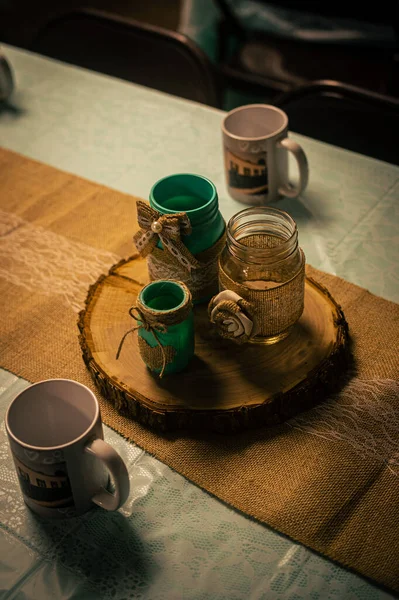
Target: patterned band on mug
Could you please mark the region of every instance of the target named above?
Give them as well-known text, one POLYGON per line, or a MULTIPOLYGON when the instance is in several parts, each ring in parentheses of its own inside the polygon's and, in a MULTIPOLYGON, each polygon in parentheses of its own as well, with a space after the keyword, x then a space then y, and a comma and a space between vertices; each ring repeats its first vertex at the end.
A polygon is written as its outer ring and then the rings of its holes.
POLYGON ((26 465, 18 458, 14 454, 13 457, 19 480, 22 491, 25 496, 39 505, 48 508, 62 508, 74 505, 71 486, 68 475, 65 462, 54 463, 50 465, 42 464, 38 463, 35 469, 26 465))
MULTIPOLYGON (((225 147, 225 166, 228 185, 231 191, 243 194, 256 196, 261 195, 267 195, 269 187, 268 184, 267 155, 266 151, 254 152, 250 154, 236 152, 232 152, 229 148, 225 147)), ((250 146, 247 142, 246 146, 250 146)))

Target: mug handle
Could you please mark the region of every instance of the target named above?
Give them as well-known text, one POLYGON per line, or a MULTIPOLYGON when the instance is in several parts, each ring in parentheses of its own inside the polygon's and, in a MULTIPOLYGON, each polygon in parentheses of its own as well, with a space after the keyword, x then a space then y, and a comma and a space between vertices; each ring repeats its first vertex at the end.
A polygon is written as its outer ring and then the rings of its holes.
POLYGON ((128 472, 124 462, 118 453, 107 443, 100 438, 96 438, 89 444, 85 447, 85 451, 95 456, 104 463, 113 478, 115 486, 115 493, 111 493, 103 488, 91 499, 94 503, 109 511, 114 511, 124 504, 129 494, 130 485, 128 472))
POLYGON ((299 183, 297 187, 290 185, 292 184, 286 183, 279 187, 278 192, 282 195, 292 198, 296 198, 299 194, 303 192, 307 185, 308 181, 309 171, 307 158, 302 148, 299 144, 287 137, 277 142, 277 147, 282 148, 292 153, 296 160, 299 172, 299 183))

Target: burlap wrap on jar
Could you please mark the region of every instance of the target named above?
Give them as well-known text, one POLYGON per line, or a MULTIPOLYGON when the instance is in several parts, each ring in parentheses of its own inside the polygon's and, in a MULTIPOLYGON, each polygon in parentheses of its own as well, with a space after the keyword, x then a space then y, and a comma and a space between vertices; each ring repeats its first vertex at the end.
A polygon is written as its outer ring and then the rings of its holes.
POLYGON ((172 279, 182 281, 190 290, 194 303, 209 298, 218 291, 218 258, 225 245, 226 235, 224 231, 221 236, 211 247, 194 255, 188 250, 181 238, 190 235, 192 230, 190 221, 186 213, 162 214, 157 211, 147 204, 141 201, 137 201, 137 210, 140 229, 135 235, 133 239, 137 249, 141 256, 147 258, 149 276, 152 281, 160 279, 172 279), (162 248, 158 246, 160 241, 162 248))

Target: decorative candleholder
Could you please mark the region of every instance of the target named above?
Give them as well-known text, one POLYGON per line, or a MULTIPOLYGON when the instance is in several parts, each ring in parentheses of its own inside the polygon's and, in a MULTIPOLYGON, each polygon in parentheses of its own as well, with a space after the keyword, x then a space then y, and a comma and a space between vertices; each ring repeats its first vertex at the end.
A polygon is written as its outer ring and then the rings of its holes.
POLYGON ((136 321, 137 325, 125 333, 119 345, 116 358, 118 359, 125 340, 128 334, 137 330, 140 355, 148 368, 161 376, 168 374, 178 372, 185 368, 194 354, 194 328, 191 293, 183 282, 168 280, 159 280, 145 286, 138 295, 136 306, 130 308, 129 313, 136 321))
POLYGON ((137 202, 138 221, 141 229, 133 238, 137 249, 142 257, 147 257, 150 280, 169 279, 183 281, 190 290, 195 303, 206 301, 218 290, 218 258, 225 244, 225 223, 219 211, 217 191, 213 183, 204 177, 191 174, 178 174, 163 178, 154 185, 150 193, 150 206, 142 201, 137 202))
POLYGON ((227 244, 220 257, 219 264, 219 281, 221 292, 212 299, 209 305, 209 316, 221 335, 238 343, 250 342, 254 343, 273 344, 287 337, 292 327, 302 314, 304 307, 305 255, 298 245, 298 234, 295 222, 286 212, 273 208, 259 208, 244 209, 229 220, 227 231, 227 244))

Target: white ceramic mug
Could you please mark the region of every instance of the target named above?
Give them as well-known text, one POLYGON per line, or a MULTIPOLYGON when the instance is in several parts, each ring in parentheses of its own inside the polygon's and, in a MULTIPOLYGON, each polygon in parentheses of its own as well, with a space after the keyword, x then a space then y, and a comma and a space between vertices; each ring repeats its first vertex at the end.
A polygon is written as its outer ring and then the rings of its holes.
POLYGON ((228 190, 233 198, 244 203, 254 205, 266 205, 284 196, 294 198, 298 196, 306 187, 308 180, 308 165, 305 153, 299 144, 288 138, 288 118, 285 112, 278 108, 270 105, 254 104, 237 108, 229 112, 223 120, 222 125, 225 171, 228 190), (299 172, 299 182, 297 186, 290 185, 288 177, 288 152, 292 153, 296 160, 299 172))
POLYGON ((46 517, 69 517, 84 513, 96 504, 108 510, 116 510, 126 501, 129 491, 129 476, 125 465, 118 453, 103 440, 103 431, 98 401, 92 391, 78 382, 64 379, 51 379, 31 385, 15 397, 8 409, 6 416, 6 428, 21 488, 26 504, 35 512, 46 517), (111 474, 115 489, 112 493, 106 490, 109 480, 111 474))

